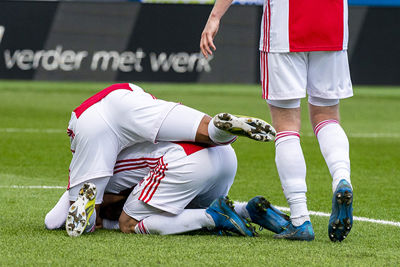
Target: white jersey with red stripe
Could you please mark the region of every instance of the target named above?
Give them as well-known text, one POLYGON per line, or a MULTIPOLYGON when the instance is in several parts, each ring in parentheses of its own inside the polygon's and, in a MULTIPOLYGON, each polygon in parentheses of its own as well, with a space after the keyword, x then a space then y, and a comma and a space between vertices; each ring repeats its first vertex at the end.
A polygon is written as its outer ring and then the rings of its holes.
POLYGON ((338 51, 347 49, 348 37, 348 4, 346 0, 264 0, 264 10, 261 25, 261 34, 259 47, 260 51, 277 53, 296 52, 323 51, 338 51))
POLYGON ((203 145, 183 142, 176 143, 170 142, 160 142, 155 144, 150 142, 146 142, 142 143, 139 143, 122 150, 118 156, 114 169, 114 173, 107 186, 105 191, 109 193, 118 194, 123 191, 131 188, 135 186, 145 177, 149 174, 149 172, 160 166, 171 163, 205 148, 203 145))

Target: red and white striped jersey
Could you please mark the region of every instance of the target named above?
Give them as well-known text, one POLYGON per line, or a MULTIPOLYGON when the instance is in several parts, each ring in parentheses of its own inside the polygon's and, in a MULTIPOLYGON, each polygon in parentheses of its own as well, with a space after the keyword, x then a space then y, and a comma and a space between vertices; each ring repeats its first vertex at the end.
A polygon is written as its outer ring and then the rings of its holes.
MULTIPOLYGON (((144 173, 147 174, 150 169, 154 169, 159 163, 159 161, 162 157, 165 163, 169 163, 175 161, 192 154, 209 146, 201 144, 186 142, 159 142, 155 144, 151 142, 143 142, 129 147, 122 150, 118 156, 114 169, 114 176, 121 172, 125 172, 123 175, 127 176, 126 171, 137 170, 142 169, 138 172, 141 174, 144 168, 144 173)), ((143 178, 143 175, 139 175, 140 179, 143 178)))
POLYGON ((264 0, 264 11, 261 24, 260 50, 266 52, 297 52, 320 51, 338 51, 347 49, 348 37, 348 5, 347 0, 264 0))
POLYGON ((160 167, 164 172, 166 166, 170 163, 192 154, 207 147, 200 144, 180 142, 175 143, 171 142, 159 142, 155 144, 151 142, 144 142, 126 148, 120 152, 116 161, 112 178, 108 184, 106 190, 106 192, 117 194, 125 190, 133 187, 142 181, 150 171, 160 167))

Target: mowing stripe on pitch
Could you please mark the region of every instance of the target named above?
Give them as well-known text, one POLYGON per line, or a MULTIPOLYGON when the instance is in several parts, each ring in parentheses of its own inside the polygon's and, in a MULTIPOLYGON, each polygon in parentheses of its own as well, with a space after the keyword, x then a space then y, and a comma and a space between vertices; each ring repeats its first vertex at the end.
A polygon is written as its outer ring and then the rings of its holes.
POLYGON ((15 185, 3 186, 5 185, 0 185, 0 188, 17 189, 62 189, 66 190, 67 186, 37 186, 33 185, 31 186, 15 185))
MULTIPOLYGON (((0 188, 15 189, 66 189, 66 186, 37 186, 33 185, 29 186, 17 185, 11 185, 7 186, 3 185, 0 185, 0 188)), ((373 219, 364 217, 354 216, 352 220, 357 221, 367 222, 385 225, 389 225, 393 226, 400 227, 400 222, 390 221, 381 220, 377 219, 373 219)), ((320 212, 316 211, 309 211, 310 215, 312 215, 324 217, 330 217, 329 213, 320 212)), ((281 207, 277 206, 275 207, 283 211, 290 211, 290 209, 286 207, 281 207)))
MULTIPOLYGON (((65 130, 61 129, 51 129, 29 128, 0 128, 0 133, 47 133, 51 134, 66 133, 66 128, 65 130)), ((346 135, 350 138, 400 138, 400 133, 350 133, 346 135)), ((314 133, 310 132, 308 133, 303 133, 301 134, 302 136, 313 137, 314 133)))
POLYGON ((49 129, 31 128, 0 128, 0 132, 9 133, 66 133, 67 130, 57 129, 49 129))

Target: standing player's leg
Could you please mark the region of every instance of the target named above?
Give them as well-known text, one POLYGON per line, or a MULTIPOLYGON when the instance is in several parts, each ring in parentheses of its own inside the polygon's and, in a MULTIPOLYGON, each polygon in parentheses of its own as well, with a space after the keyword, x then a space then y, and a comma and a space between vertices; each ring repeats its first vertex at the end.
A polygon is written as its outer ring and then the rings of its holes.
POLYGON ((332 186, 333 193, 332 202, 332 211, 328 227, 329 238, 333 241, 342 241, 350 232, 352 225, 352 206, 353 194, 350 178, 349 142, 345 133, 339 123, 339 99, 351 97, 353 93, 347 55, 347 50, 341 51, 319 52, 310 52, 309 59, 308 91, 309 97, 310 119, 322 153, 333 179, 332 186))
MULTIPOLYGON (((290 208, 291 216, 291 225, 286 230, 275 236, 277 238, 281 238, 299 240, 305 240, 309 241, 314 239, 314 235, 310 220, 307 204, 306 191, 307 193, 306 176, 306 166, 300 142, 300 136, 299 132, 301 123, 300 118, 300 108, 291 106, 292 100, 287 101, 283 100, 279 101, 268 101, 273 123, 277 130, 277 136, 275 140, 276 153, 275 160, 284 193, 290 208)), ((296 105, 300 106, 300 99, 296 105)))
MULTIPOLYGON (((344 131, 339 122, 339 105, 327 106, 317 106, 332 103, 333 100, 326 100, 310 97, 309 100, 310 115, 311 121, 314 131, 319 143, 321 152, 325 160, 332 177, 332 189, 333 193, 332 204, 332 213, 329 222, 328 230, 329 236, 332 241, 342 241, 349 233, 352 227, 352 205, 353 193, 350 178, 350 168, 349 145, 348 139, 344 131)), ((333 101, 337 103, 338 99, 333 101)))
POLYGON ((274 237, 281 238, 299 240, 314 240, 314 233, 310 221, 309 213, 307 208, 306 197, 307 188, 306 183, 306 166, 300 142, 300 135, 299 133, 301 125, 300 108, 300 99, 306 96, 308 55, 305 53, 269 53, 261 52, 260 57, 261 80, 263 92, 263 98, 267 99, 272 119, 272 123, 277 131, 275 142, 276 151, 275 160, 285 197, 290 207, 291 215, 291 224, 286 230, 274 237))

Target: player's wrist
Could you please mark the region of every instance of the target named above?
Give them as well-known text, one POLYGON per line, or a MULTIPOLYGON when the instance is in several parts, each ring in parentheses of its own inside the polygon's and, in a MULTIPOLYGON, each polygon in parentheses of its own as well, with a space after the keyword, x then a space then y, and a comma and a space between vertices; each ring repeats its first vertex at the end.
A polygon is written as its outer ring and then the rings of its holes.
POLYGON ((210 22, 219 23, 220 20, 222 16, 223 15, 219 12, 211 12, 209 19, 210 22))

